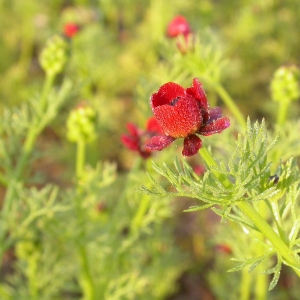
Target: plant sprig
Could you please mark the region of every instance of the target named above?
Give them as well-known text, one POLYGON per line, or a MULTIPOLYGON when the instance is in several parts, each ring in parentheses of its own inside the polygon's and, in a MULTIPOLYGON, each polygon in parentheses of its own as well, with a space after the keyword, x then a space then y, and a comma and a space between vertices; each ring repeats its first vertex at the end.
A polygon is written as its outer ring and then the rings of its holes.
POLYGON ((154 186, 153 190, 141 186, 140 192, 157 196, 181 196, 199 199, 204 204, 192 206, 185 211, 189 212, 210 208, 216 213, 221 216, 223 221, 228 220, 236 222, 253 234, 253 243, 257 238, 257 233, 265 237, 259 240, 265 245, 265 252, 258 257, 238 259, 242 265, 231 270, 238 270, 250 265, 250 272, 264 260, 275 255, 277 256, 277 266, 266 270, 267 274, 275 273, 270 285, 271 290, 277 283, 282 263, 291 266, 300 275, 299 245, 298 238, 300 227, 297 216, 300 208, 296 200, 299 193, 300 181, 299 171, 294 159, 292 158, 286 162, 280 164, 276 173, 276 181, 271 175, 270 166, 271 162, 267 156, 278 138, 274 138, 270 143, 264 120, 260 123, 257 122, 252 126, 249 118, 247 124, 247 130, 244 136, 239 135, 236 143, 236 147, 229 158, 221 160, 217 163, 212 156, 211 152, 204 148, 199 150, 208 170, 202 178, 198 177, 185 160, 180 161, 176 158, 174 164, 175 168, 171 168, 165 164, 161 166, 153 163, 154 169, 171 183, 173 191, 168 191, 165 186, 158 183, 156 179, 149 175, 150 179, 154 186), (259 203, 265 203, 268 209, 264 214, 260 215, 259 203), (263 216, 268 217, 265 221, 263 216), (291 218, 286 217, 292 214, 291 218))

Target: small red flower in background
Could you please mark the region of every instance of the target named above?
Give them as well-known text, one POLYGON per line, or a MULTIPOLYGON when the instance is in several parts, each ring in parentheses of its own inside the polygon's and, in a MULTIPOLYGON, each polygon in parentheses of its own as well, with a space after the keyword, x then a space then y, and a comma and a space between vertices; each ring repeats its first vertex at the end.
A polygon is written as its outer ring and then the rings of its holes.
POLYGON ((199 176, 205 175, 204 174, 206 170, 205 166, 201 165, 196 165, 193 167, 193 171, 199 176))
POLYGON ((163 134, 162 130, 159 125, 157 121, 154 117, 152 117, 148 119, 146 126, 146 130, 139 129, 135 124, 131 123, 127 123, 127 129, 129 133, 130 134, 125 134, 121 136, 121 140, 124 146, 125 145, 130 150, 138 152, 145 159, 151 156, 151 150, 147 149, 144 148, 143 143, 148 140, 155 135, 159 134, 163 134))
POLYGON ((217 251, 225 254, 231 254, 232 252, 232 250, 230 246, 225 244, 217 244, 219 245, 215 245, 217 246, 215 247, 217 251))
POLYGON ((182 16, 176 16, 169 24, 167 30, 167 36, 171 38, 176 38, 176 43, 177 47, 182 54, 184 54, 190 51, 194 50, 195 38, 195 37, 190 28, 190 26, 186 19, 182 16))
POLYGON ((195 155, 202 146, 202 141, 196 134, 206 136, 221 132, 230 126, 230 120, 222 115, 221 109, 217 107, 210 109, 205 92, 199 80, 194 78, 192 86, 186 89, 175 83, 171 82, 165 84, 155 93, 151 96, 150 103, 155 117, 164 134, 152 137, 145 145, 145 148, 151 150, 161 150, 178 138, 184 138, 184 147, 182 153, 185 157, 195 155))
POLYGON ((169 24, 167 30, 167 35, 172 38, 176 37, 180 35, 184 35, 186 38, 191 32, 190 26, 186 19, 182 16, 177 16, 173 18, 173 19, 169 24))
POLYGON ((68 23, 64 25, 64 33, 66 37, 71 38, 75 36, 79 31, 80 30, 80 26, 75 23, 68 23))

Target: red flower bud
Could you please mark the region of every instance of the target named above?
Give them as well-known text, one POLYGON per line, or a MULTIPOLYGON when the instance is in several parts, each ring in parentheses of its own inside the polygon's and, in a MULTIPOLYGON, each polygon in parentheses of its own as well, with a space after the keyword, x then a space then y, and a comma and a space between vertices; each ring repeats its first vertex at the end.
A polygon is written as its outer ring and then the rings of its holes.
POLYGON ((232 250, 230 246, 225 244, 220 244, 216 245, 216 250, 222 253, 227 254, 231 254, 232 252, 232 250))
POLYGON ((80 29, 79 25, 78 25, 74 23, 68 23, 64 25, 64 33, 66 37, 71 38, 72 38, 78 33, 80 29))
POLYGON ((186 19, 182 16, 176 16, 169 24, 167 30, 167 35, 172 38, 176 37, 180 35, 188 36, 191 32, 191 30, 189 24, 186 19))

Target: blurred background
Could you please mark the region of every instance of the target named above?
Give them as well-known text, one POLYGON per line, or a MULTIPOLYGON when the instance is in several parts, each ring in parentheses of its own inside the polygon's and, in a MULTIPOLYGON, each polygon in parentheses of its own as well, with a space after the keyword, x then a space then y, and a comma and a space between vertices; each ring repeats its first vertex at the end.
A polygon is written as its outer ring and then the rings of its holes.
MULTIPOLYGON (((48 39, 55 35, 64 36, 69 46, 68 61, 63 74, 57 78, 55 83, 58 87, 65 76, 74 82, 74 94, 51 125, 44 130, 38 141, 37 150, 43 154, 35 159, 30 184, 41 188, 47 181, 64 189, 71 187, 74 173, 75 147, 66 140, 66 120, 70 111, 79 104, 86 103, 93 107, 98 117, 97 139, 87 150, 87 162, 94 167, 98 161, 114 162, 116 169, 116 181, 98 196, 108 210, 105 222, 109 223, 110 211, 122 197, 117 191, 125 189, 127 177, 134 164, 151 164, 151 159, 146 162, 124 146, 119 138, 126 132, 126 123, 133 122, 140 128, 145 128, 146 120, 152 115, 148 98, 165 82, 174 81, 186 87, 190 86, 193 77, 201 76, 201 72, 197 73, 191 68, 185 73, 185 67, 176 63, 180 54, 175 40, 167 37, 167 26, 176 15, 183 15, 190 25, 192 32, 201 37, 202 45, 209 48, 212 53, 219 53, 223 66, 219 79, 246 118, 248 114, 253 120, 265 117, 270 127, 276 118, 277 104, 271 101, 270 82, 275 71, 282 65, 299 65, 300 41, 299 37, 300 21, 300 0, 233 0, 229 1, 195 0, 184 1, 178 0, 73 0, 0 0, 0 112, 20 106, 40 92, 45 76, 39 64, 39 56, 48 39), (74 35, 67 37, 65 24, 74 24, 78 26, 74 35)), ((233 290, 239 280, 239 273, 225 273, 233 265, 230 261, 231 249, 226 243, 226 233, 220 225, 220 219, 210 212, 186 213, 181 212, 195 202, 188 199, 164 199, 153 213, 152 226, 165 226, 166 230, 158 233, 155 241, 170 240, 165 248, 174 247, 175 252, 158 260, 162 267, 160 280, 161 284, 167 273, 174 274, 158 292, 149 297, 142 293, 106 299, 166 299, 173 300, 192 299, 239 299, 233 290)), ((283 276, 270 299, 300 299, 297 295, 294 277, 283 269, 283 276)), ((148 182, 143 167, 136 173, 131 173, 130 192, 127 196, 128 201, 134 198, 135 204, 126 204, 134 210, 134 205, 139 202, 140 195, 136 195, 134 189, 148 182)), ((7 273, 13 272, 14 248, 5 256, 7 269, 2 272, 2 281, 6 282, 7 273)), ((208 87, 207 91, 209 98, 216 105, 223 107, 224 113, 230 114, 218 95, 208 87)), ((46 296, 38 299, 79 299, 78 294, 70 292, 71 288, 62 296, 46 296)), ((293 102, 288 115, 292 118, 299 115, 299 101, 293 102)), ((173 161, 174 153, 168 152, 152 159, 168 162, 173 161)), ((7 299, 26 299, 26 292, 19 294, 11 292, 7 299)), ((147 257, 147 248, 144 254, 144 263, 152 265, 154 257, 147 257)), ((144 248, 150 245, 139 239, 136 247, 144 248)), ((124 224, 123 231, 124 237, 128 229, 124 224)), ((165 247, 159 243, 160 251, 164 252, 165 247)), ((6 190, 3 186, 1 190, 2 198, 6 190)), ((197 161, 192 159, 191 163, 197 166, 197 161)))

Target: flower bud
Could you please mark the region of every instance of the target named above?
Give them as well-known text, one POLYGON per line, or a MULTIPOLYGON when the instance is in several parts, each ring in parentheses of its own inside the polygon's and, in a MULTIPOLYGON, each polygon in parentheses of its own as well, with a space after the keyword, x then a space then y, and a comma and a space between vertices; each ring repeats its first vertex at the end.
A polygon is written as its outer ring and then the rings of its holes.
POLYGON ((32 232, 29 232, 25 234, 23 238, 25 239, 18 242, 15 247, 15 252, 18 258, 27 260, 30 258, 38 258, 40 245, 36 238, 32 232))
POLYGON ((180 35, 186 36, 190 34, 191 32, 190 26, 186 19, 182 16, 179 15, 179 16, 174 17, 167 27, 167 33, 168 37, 172 38, 176 37, 180 35))
POLYGON ((41 65, 43 69, 47 74, 54 75, 60 73, 63 69, 67 59, 67 48, 68 46, 65 40, 61 37, 56 35, 49 39, 46 46, 43 50, 41 54, 39 59, 41 65))
POLYGON ((95 140, 97 136, 96 131, 96 113, 91 107, 87 106, 80 106, 71 112, 67 121, 67 137, 70 142, 74 142, 76 143, 80 141, 87 142, 91 142, 95 140))
POLYGON ((299 80, 299 70, 296 66, 293 65, 289 66, 283 66, 278 69, 275 73, 271 82, 271 95, 273 100, 277 102, 289 102, 298 99, 300 95, 299 80))
POLYGON ((68 38, 70 39, 77 35, 78 31, 79 33, 80 28, 78 24, 74 23, 67 23, 66 25, 65 23, 63 30, 64 28, 64 35, 68 38))

